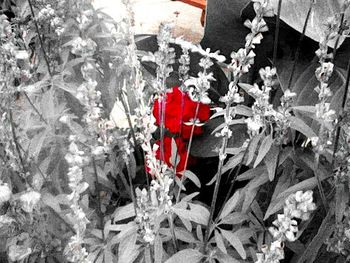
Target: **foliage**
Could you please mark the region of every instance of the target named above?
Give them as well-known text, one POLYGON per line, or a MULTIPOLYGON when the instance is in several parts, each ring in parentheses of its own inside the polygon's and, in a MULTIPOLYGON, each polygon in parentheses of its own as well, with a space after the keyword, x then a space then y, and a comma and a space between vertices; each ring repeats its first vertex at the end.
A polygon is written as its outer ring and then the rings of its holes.
MULTIPOLYGON (((243 47, 231 53, 231 60, 225 63, 225 57, 180 38, 172 37, 172 24, 162 24, 157 38, 158 48, 155 52, 138 52, 135 42, 132 7, 129 1, 124 0, 125 15, 117 22, 99 10, 95 10, 88 0, 70 1, 29 1, 4 1, 1 9, 13 12, 14 17, 0 14, 0 147, 1 151, 0 182, 0 238, 6 241, 0 248, 11 262, 185 262, 299 262, 331 261, 344 262, 350 261, 350 132, 348 92, 350 77, 350 62, 347 69, 335 66, 337 50, 329 47, 339 47, 348 33, 346 15, 349 11, 349 1, 340 1, 324 26, 316 19, 307 31, 309 16, 302 14, 305 19, 290 20, 291 13, 277 12, 281 4, 294 4, 296 12, 305 6, 289 1, 272 1, 275 12, 267 0, 252 0, 253 17, 243 23, 250 30, 243 47), (292 61, 275 57, 278 47, 278 29, 275 34, 274 57, 253 78, 246 78, 256 62, 258 49, 269 29, 268 17, 275 15, 301 32, 301 38, 308 35, 319 42, 315 59, 297 79, 298 51, 292 61), (228 80, 223 94, 213 89, 216 79, 212 69, 218 65, 227 72, 228 80), (196 75, 190 70, 194 52, 200 55, 196 75), (175 75, 180 84, 177 88, 167 84, 167 80, 175 75), (153 77, 142 64, 149 63, 156 70, 153 77), (213 175, 202 162, 208 161, 214 170, 213 175), (213 100, 213 93, 221 94, 219 100, 213 100), (214 191, 206 185, 214 185, 214 191)), ((315 16, 325 12, 323 5, 310 0, 308 12, 315 16)))

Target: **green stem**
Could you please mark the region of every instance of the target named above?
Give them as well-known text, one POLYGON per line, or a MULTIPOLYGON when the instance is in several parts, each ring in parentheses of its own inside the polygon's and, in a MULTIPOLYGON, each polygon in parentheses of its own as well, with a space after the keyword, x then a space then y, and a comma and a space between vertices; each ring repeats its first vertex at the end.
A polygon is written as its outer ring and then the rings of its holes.
POLYGON ((39 111, 32 101, 31 100, 26 92, 23 92, 23 93, 25 96, 27 100, 34 110, 38 115, 41 120, 47 125, 48 125, 48 123, 43 116, 39 111))
MULTIPOLYGON (((206 228, 205 236, 204 240, 203 251, 205 254, 207 247, 208 243, 211 232, 212 223, 216 204, 222 175, 222 171, 225 158, 226 154, 226 150, 228 142, 228 133, 226 133, 223 139, 222 147, 221 147, 219 155, 219 160, 217 177, 212 200, 210 208, 210 212, 209 217, 206 228)), ((225 123, 228 119, 230 114, 230 109, 231 105, 229 102, 226 106, 225 117, 225 123)))
MULTIPOLYGON (((190 138, 189 141, 187 149, 186 160, 185 158, 184 170, 182 171, 186 171, 189 157, 190 151, 192 145, 193 137, 195 126, 195 121, 198 115, 200 103, 198 101, 196 108, 194 120, 194 122, 191 128, 190 138)), ((177 194, 176 201, 176 203, 178 203, 180 198, 180 194, 182 190, 182 186, 184 179, 185 176, 183 175, 180 180, 180 185, 179 190, 177 194)), ((176 174, 175 175, 176 177, 176 174)))
MULTIPOLYGON (((345 113, 344 112, 345 106, 347 101, 347 97, 349 92, 350 76, 350 58, 349 60, 347 70, 347 75, 345 84, 344 93, 341 106, 341 114, 345 113)), ((338 147, 340 136, 341 127, 342 115, 340 115, 338 124, 334 141, 334 145, 332 162, 332 166, 334 166, 335 160, 335 156, 338 149, 338 147)))
POLYGON ((282 0, 279 0, 278 5, 278 10, 276 20, 275 36, 274 41, 273 58, 272 62, 273 66, 276 66, 277 55, 278 47, 279 36, 280 26, 280 16, 281 12, 282 0))
POLYGON ((100 226, 102 230, 102 239, 104 242, 105 238, 103 229, 104 227, 104 218, 102 210, 102 206, 101 199, 100 195, 101 191, 98 179, 98 176, 96 162, 94 157, 92 157, 92 161, 94 173, 95 179, 95 188, 97 193, 98 209, 98 214, 100 222, 100 226))
POLYGON ((297 62, 298 60, 301 47, 303 40, 305 36, 306 30, 310 17, 313 5, 314 5, 314 0, 310 0, 310 4, 305 21, 303 28, 302 33, 299 40, 296 52, 294 58, 294 62, 292 68, 290 77, 288 83, 287 89, 290 89, 292 84, 292 82, 294 75, 296 67, 297 62))
POLYGON ((24 173, 26 172, 26 167, 21 153, 19 143, 17 139, 15 128, 15 124, 14 124, 12 111, 13 110, 9 109, 9 117, 11 125, 11 128, 13 140, 21 165, 24 173))
POLYGON ((39 27, 37 22, 36 19, 33 7, 31 0, 27 0, 28 3, 30 8, 31 13, 33 20, 37 33, 40 44, 40 45, 44 58, 50 77, 52 77, 52 72, 49 63, 48 57, 44 48, 44 45, 42 37, 41 38, 39 27))

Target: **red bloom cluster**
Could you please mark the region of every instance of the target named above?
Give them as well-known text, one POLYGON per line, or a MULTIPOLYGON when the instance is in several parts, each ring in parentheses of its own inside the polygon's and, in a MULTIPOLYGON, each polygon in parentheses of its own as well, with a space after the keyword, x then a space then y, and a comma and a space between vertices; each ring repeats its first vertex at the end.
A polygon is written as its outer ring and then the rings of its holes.
MULTIPOLYGON (((188 123, 192 122, 195 117, 196 108, 198 102, 192 101, 188 94, 181 91, 178 87, 174 87, 172 92, 167 93, 167 96, 165 106, 165 126, 171 133, 176 134, 180 134, 181 138, 186 140, 190 138, 191 131, 192 125, 188 123)), ((202 123, 207 121, 210 116, 210 108, 207 104, 199 103, 199 108, 197 116, 197 120, 202 123)), ((154 103, 153 114, 156 119, 156 124, 159 125, 161 123, 159 111, 160 105, 158 98, 154 103)), ((202 126, 195 126, 194 131, 194 135, 198 135, 202 133, 202 126)))
MULTIPOLYGON (((165 118, 164 125, 167 130, 177 136, 175 140, 178 154, 177 166, 176 170, 178 174, 185 169, 186 156, 188 151, 186 147, 187 141, 190 137, 193 123, 195 118, 196 117, 195 123, 202 123, 207 121, 210 116, 210 108, 207 104, 199 103, 198 115, 196 116, 195 115, 198 102, 192 101, 188 94, 181 91, 178 87, 174 87, 171 92, 167 93, 165 105, 165 118)), ((172 146, 172 138, 165 136, 163 141, 164 145, 164 155, 165 161, 169 167, 174 167, 171 162, 172 146)), ((156 120, 158 127, 161 123, 161 118, 159 110, 162 108, 158 99, 154 101, 153 114, 156 120)), ((193 135, 200 135, 203 131, 201 125, 195 125, 193 135)), ((160 159, 160 149, 157 150, 157 159, 160 159)), ((193 163, 193 158, 189 157, 188 163, 193 163)), ((160 140, 155 143, 160 145, 160 140)))

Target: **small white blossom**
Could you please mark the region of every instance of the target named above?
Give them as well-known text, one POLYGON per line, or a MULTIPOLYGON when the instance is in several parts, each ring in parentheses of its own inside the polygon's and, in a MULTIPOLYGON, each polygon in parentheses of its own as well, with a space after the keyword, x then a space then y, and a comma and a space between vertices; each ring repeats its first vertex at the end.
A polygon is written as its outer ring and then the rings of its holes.
POLYGON ((72 47, 71 52, 76 55, 85 57, 86 56, 92 56, 95 52, 97 45, 93 40, 89 38, 87 39, 82 39, 81 37, 77 37, 77 38, 73 40, 72 45, 71 43, 72 47))
POLYGON ((284 208, 285 214, 290 214, 291 217, 297 218, 303 220, 308 220, 312 211, 316 210, 316 206, 314 202, 313 201, 313 192, 311 191, 301 192, 303 191, 299 191, 292 195, 291 195, 286 199, 284 208))
POLYGON ((31 190, 29 190, 21 195, 19 199, 20 199, 22 207, 23 210, 28 213, 32 213, 34 208, 38 203, 41 197, 41 194, 35 191, 31 190))
POLYGON ((298 231, 298 225, 297 221, 292 219, 287 215, 282 214, 278 214, 278 219, 273 222, 273 225, 277 227, 278 228, 272 227, 270 227, 269 230, 275 240, 280 240, 282 241, 287 240, 291 242, 295 241, 296 240, 296 236, 295 235, 298 231))
POLYGON ((7 183, 0 183, 0 206, 4 203, 10 200, 12 193, 12 192, 7 183))

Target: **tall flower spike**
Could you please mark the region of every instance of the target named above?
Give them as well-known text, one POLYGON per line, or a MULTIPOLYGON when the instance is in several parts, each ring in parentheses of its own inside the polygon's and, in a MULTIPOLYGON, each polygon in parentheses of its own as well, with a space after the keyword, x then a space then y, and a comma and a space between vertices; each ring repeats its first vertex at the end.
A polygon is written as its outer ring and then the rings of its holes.
POLYGON ((84 235, 86 228, 86 226, 89 222, 84 212, 79 204, 80 200, 80 194, 84 192, 88 188, 88 184, 86 182, 82 182, 83 178, 83 174, 82 169, 88 161, 84 155, 83 151, 79 149, 76 143, 76 136, 70 136, 71 144, 70 142, 69 150, 65 157, 66 160, 69 165, 68 172, 68 184, 72 192, 67 196, 71 204, 71 213, 69 216, 74 225, 74 228, 76 232, 71 238, 66 247, 63 254, 67 255, 67 259, 71 262, 80 262, 78 263, 88 262, 87 259, 88 254, 86 250, 83 246, 84 240, 84 235))

